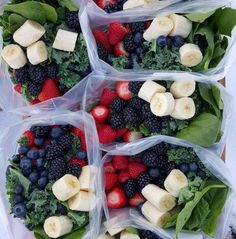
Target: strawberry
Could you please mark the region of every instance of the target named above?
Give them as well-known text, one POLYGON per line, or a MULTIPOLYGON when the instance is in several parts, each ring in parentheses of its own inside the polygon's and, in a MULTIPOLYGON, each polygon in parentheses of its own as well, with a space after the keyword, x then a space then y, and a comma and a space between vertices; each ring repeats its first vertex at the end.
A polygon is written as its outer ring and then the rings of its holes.
POLYGON ((144 136, 140 133, 136 131, 128 131, 122 136, 124 141, 127 142, 132 142, 139 139, 143 137, 144 136))
POLYGON ((117 83, 116 86, 116 92, 118 96, 122 99, 126 100, 130 100, 132 98, 132 94, 129 89, 129 82, 123 81, 121 81, 117 83))
POLYGON ((108 34, 99 29, 94 29, 93 32, 94 37, 97 43, 100 43, 104 48, 109 49, 110 47, 109 41, 108 38, 108 34))
POLYGON ((94 107, 90 113, 94 118, 96 122, 102 123, 106 121, 108 119, 109 115, 109 109, 106 107, 101 105, 97 105, 99 106, 94 107))
POLYGON ((133 162, 128 165, 128 170, 131 176, 131 177, 136 179, 141 173, 146 171, 147 167, 146 169, 146 166, 140 163, 133 162))
POLYGON ((118 181, 118 178, 116 174, 114 173, 105 173, 105 190, 107 190, 107 191, 111 189, 115 186, 118 181))
POLYGON ((33 147, 34 145, 34 140, 35 138, 33 134, 29 129, 27 132, 26 130, 23 134, 23 137, 26 137, 28 141, 28 146, 33 147))
POLYGON ((116 137, 116 131, 109 125, 103 125, 99 130, 98 128, 98 132, 99 142, 103 144, 107 144, 113 142, 116 137))
POLYGON ((109 106, 116 97, 117 99, 117 95, 116 92, 113 91, 107 88, 106 87, 103 91, 99 101, 100 101, 100 104, 105 106, 109 106))
POLYGON ((129 54, 124 48, 123 42, 119 42, 115 45, 114 50, 114 55, 118 57, 119 56, 123 56, 128 57, 129 55, 129 54))
POLYGON ((42 89, 42 90, 38 96, 38 98, 40 101, 44 101, 61 96, 60 92, 55 82, 54 81, 54 80, 48 78, 44 83, 42 89))
POLYGON ((117 4, 117 0, 97 0, 96 2, 99 7, 103 9, 107 6, 111 4, 117 4))
POLYGON ((87 165, 85 161, 85 160, 78 159, 76 156, 74 156, 69 160, 69 164, 72 165, 81 165, 79 166, 83 167, 87 165))
POLYGON ((129 205, 133 207, 138 207, 138 205, 141 205, 139 204, 145 202, 145 198, 139 193, 135 194, 132 198, 129 199, 129 205))
POLYGON ((111 173, 117 172, 116 171, 112 163, 111 162, 108 162, 104 163, 103 169, 104 167, 104 172, 111 173))
POLYGON ((37 99, 35 99, 31 101, 31 104, 34 105, 39 103, 42 102, 37 99))
POLYGON ((118 170, 126 169, 128 166, 129 158, 128 156, 120 155, 115 155, 113 158, 112 163, 115 169, 118 170))
POLYGON ((121 183, 123 183, 128 179, 132 178, 131 177, 128 170, 121 170, 118 175, 118 181, 121 183))
POLYGON ((118 138, 125 134, 128 130, 127 128, 120 128, 122 129, 118 129, 116 132, 116 138, 118 138))
POLYGON ((153 21, 148 21, 144 23, 146 24, 145 25, 146 29, 149 28, 152 22, 153 21))
POLYGON ((80 138, 81 148, 84 150, 88 149, 87 148, 85 134, 81 129, 73 127, 71 132, 78 136, 80 138))
POLYGON ((125 207, 127 203, 127 199, 125 193, 123 189, 119 187, 116 187, 113 189, 107 194, 106 199, 108 208, 113 209, 117 209, 125 207))
POLYGON ((115 21, 117 22, 114 22, 110 24, 108 29, 109 35, 109 41, 111 45, 115 45, 121 41, 122 41, 122 40, 127 33, 127 29, 119 22, 115 21))
POLYGON ((14 85, 14 90, 19 93, 21 94, 22 92, 22 85, 21 84, 18 84, 14 85))

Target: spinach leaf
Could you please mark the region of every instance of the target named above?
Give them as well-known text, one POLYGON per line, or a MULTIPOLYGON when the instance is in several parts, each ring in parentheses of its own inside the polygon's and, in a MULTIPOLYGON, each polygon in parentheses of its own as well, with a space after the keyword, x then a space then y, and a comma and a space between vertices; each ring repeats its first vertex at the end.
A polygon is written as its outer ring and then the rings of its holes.
POLYGON ((205 20, 214 14, 216 10, 212 10, 212 11, 205 13, 199 13, 201 12, 193 13, 185 15, 190 21, 195 22, 201 23, 205 22, 205 20))
POLYGON ((71 1, 73 0, 58 0, 58 4, 63 7, 65 7, 70 11, 77 11, 78 9, 77 5, 76 7, 75 4, 71 1))
POLYGON ((183 129, 176 134, 176 137, 179 138, 186 140, 203 147, 209 147, 216 142, 218 134, 219 134, 221 126, 221 122, 220 121, 215 115, 208 113, 203 113, 191 121, 188 127, 183 129))
POLYGON ((57 12, 54 7, 53 7, 49 5, 44 3, 40 3, 43 9, 45 16, 47 20, 52 22, 55 23, 57 22, 58 17, 57 12))
POLYGON ((174 214, 170 217, 168 218, 164 226, 164 228, 170 228, 175 226, 177 221, 178 213, 174 214))
POLYGON ((9 29, 12 33, 14 32, 23 25, 26 20, 27 19, 17 14, 13 13, 11 14, 10 15, 8 21, 9 19, 9 29))
POLYGON ((138 234, 138 230, 136 228, 129 226, 131 227, 126 227, 125 230, 130 233, 133 234, 139 235, 138 234))
POLYGON ((45 232, 44 231, 43 227, 42 226, 38 226, 34 228, 33 231, 34 235, 36 239, 49 239, 49 238, 45 232))
POLYGON ((221 98, 221 93, 219 89, 213 84, 211 84, 211 90, 216 103, 219 109, 222 110, 224 109, 224 104, 221 98))
POLYGON ((84 235, 85 231, 85 228, 80 228, 82 229, 77 230, 62 237, 59 238, 61 239, 82 239, 84 235))

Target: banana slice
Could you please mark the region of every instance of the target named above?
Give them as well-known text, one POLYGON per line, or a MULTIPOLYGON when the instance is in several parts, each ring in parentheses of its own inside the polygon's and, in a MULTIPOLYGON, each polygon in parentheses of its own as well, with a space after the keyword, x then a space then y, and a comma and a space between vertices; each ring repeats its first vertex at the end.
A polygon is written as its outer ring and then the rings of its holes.
POLYGON ((149 80, 144 83, 143 84, 138 93, 138 97, 150 103, 152 98, 155 93, 164 93, 166 90, 166 88, 159 84, 153 81, 149 80))
POLYGON ((173 111, 175 106, 175 101, 172 94, 168 92, 166 93, 156 93, 151 100, 150 107, 153 114, 159 117, 170 115, 173 111))
POLYGON ((27 48, 27 56, 29 60, 32 65, 36 65, 42 62, 43 62, 48 59, 48 53, 47 48, 44 42, 42 41, 38 41, 27 48))
POLYGON ((185 79, 187 80, 182 80, 176 81, 171 85, 170 92, 173 94, 174 98, 179 98, 191 96, 194 92, 196 87, 196 85, 195 81, 190 79, 185 79))
POLYGON ((188 67, 193 67, 198 65, 202 61, 203 57, 202 53, 198 45, 193 44, 189 43, 188 44, 184 44, 179 50, 180 56, 181 64, 188 67))
POLYGON ((181 189, 187 186, 188 186, 188 181, 186 176, 179 170, 175 169, 170 172, 170 173, 167 177, 164 183, 164 186, 167 191, 172 195, 175 197, 178 197, 181 189))
POLYGON ((32 20, 27 20, 18 30, 14 32, 13 37, 14 41, 24 47, 27 47, 39 40, 45 33, 46 32, 44 27, 38 23, 32 20))
POLYGON ((174 208, 175 204, 176 206, 175 198, 168 192, 153 184, 150 184, 143 188, 141 192, 144 197, 151 203, 161 212, 165 212, 169 211, 174 208))
POLYGON ((106 221, 103 223, 108 232, 111 236, 113 236, 119 233, 124 230, 125 230, 125 227, 117 225, 118 221, 119 223, 119 218, 117 217, 115 217, 113 218, 108 221, 106 221))
POLYGON ((53 44, 53 48, 64 51, 73 52, 75 48, 78 35, 78 33, 76 33, 60 29, 59 29, 57 33, 56 37, 53 44))
POLYGON ((170 216, 171 215, 167 212, 161 212, 154 206, 148 201, 146 201, 143 205, 141 209, 142 213, 147 220, 155 226, 162 227, 163 227, 170 216))
POLYGON ((192 118, 195 114, 196 113, 196 109, 195 104, 192 98, 186 97, 184 98, 176 99, 175 101, 175 105, 174 110, 171 114, 171 118, 172 117, 176 119, 183 120, 192 118))
POLYGON ((79 181, 75 176, 68 174, 65 175, 54 183, 52 187, 53 194, 54 194, 57 199, 61 201, 65 201, 72 197, 80 191, 80 185, 79 181))
POLYGON ((77 194, 68 200, 68 204, 70 209, 72 210, 79 211, 88 212, 94 209, 94 208, 96 204, 96 199, 95 194, 91 192, 79 191, 77 194))
POLYGON ((113 239, 115 238, 106 233, 105 235, 99 235, 97 239, 113 239))
POLYGON ((146 3, 146 1, 144 0, 129 0, 127 1, 123 4, 123 8, 124 10, 133 8, 147 4, 146 3))
POLYGON ((73 224, 69 217, 65 216, 53 216, 48 218, 47 218, 44 223, 44 230, 47 235, 51 238, 57 238, 67 234, 71 232, 73 227, 73 224))
POLYGON ((137 234, 133 234, 126 231, 122 231, 120 235, 120 239, 140 239, 140 238, 137 234))
POLYGON ((97 172, 97 168, 95 166, 91 166, 87 165, 87 166, 82 167, 82 171, 80 176, 79 178, 80 186, 81 190, 86 191, 94 192, 95 190, 95 185, 97 172))
POLYGON ((174 25, 171 19, 167 17, 158 17, 154 19, 153 20, 151 24, 148 29, 144 32, 143 37, 146 41, 152 41, 150 40, 156 39, 161 36, 167 36, 172 30, 174 26, 174 25))
POLYGON ((170 36, 182 36, 183 38, 187 38, 190 33, 192 29, 192 22, 185 17, 180 15, 174 14, 173 14, 168 17, 173 21, 174 26, 170 34, 170 36))
POLYGON ((3 48, 1 55, 2 57, 9 66, 13 69, 18 69, 24 66, 27 62, 27 60, 25 54, 21 48, 21 47, 15 44, 10 44, 3 48))

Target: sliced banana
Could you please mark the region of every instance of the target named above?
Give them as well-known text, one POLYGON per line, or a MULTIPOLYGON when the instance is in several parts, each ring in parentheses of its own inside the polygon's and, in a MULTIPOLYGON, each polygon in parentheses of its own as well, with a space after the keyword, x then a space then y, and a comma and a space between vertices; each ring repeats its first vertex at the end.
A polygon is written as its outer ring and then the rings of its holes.
POLYGON ((203 57, 202 53, 198 45, 193 44, 191 43, 187 43, 189 44, 185 44, 179 49, 181 64, 188 67, 193 67, 198 65, 202 61, 203 57))
POLYGON ((95 194, 91 192, 79 191, 77 194, 68 200, 68 204, 70 209, 72 210, 79 211, 88 212, 94 209, 94 208, 96 204, 96 198, 95 194))
POLYGON ((24 47, 27 47, 39 40, 45 33, 46 32, 44 27, 37 22, 32 20, 27 20, 18 30, 14 32, 13 37, 14 41, 24 47))
POLYGON ((171 19, 167 17, 158 17, 154 19, 153 20, 151 24, 148 29, 144 32, 143 37, 146 41, 152 41, 150 40, 156 39, 161 36, 167 36, 172 30, 174 26, 174 25, 171 19))
POLYGON ((153 184, 150 184, 143 188, 141 192, 144 197, 151 203, 161 212, 165 212, 169 211, 174 208, 175 204, 176 206, 175 198, 168 192, 153 184))
POLYGON ((172 195, 175 197, 178 197, 181 190, 183 188, 187 186, 188 186, 188 180, 184 173, 177 169, 173 169, 167 177, 164 183, 164 186, 167 191, 172 195))
POLYGON ((173 111, 175 106, 175 101, 172 94, 168 92, 166 93, 156 93, 151 100, 150 104, 151 112, 155 115, 159 117, 170 115, 173 111))
POLYGON ((185 98, 176 99, 175 101, 175 105, 174 110, 171 114, 171 117, 181 120, 190 119, 195 115, 196 111, 195 103, 194 103, 193 99, 188 97, 183 97, 185 98))
POLYGON ((150 103, 152 98, 155 93, 164 93, 166 90, 166 88, 159 84, 153 81, 149 80, 144 83, 143 84, 138 93, 138 97, 150 103))
POLYGON ((140 238, 137 234, 133 234, 126 231, 122 231, 120 235, 120 239, 140 239, 140 238))
POLYGON ((57 199, 61 201, 65 201, 72 197, 80 191, 80 185, 79 181, 75 176, 68 174, 65 175, 54 183, 52 187, 53 194, 54 194, 57 199))
POLYGON ((114 239, 114 237, 113 237, 106 233, 107 234, 101 235, 99 235, 97 239, 114 239))
POLYGON ((73 227, 73 224, 69 217, 65 216, 53 216, 48 218, 47 218, 44 223, 44 230, 47 235, 51 238, 57 238, 67 234, 71 232, 73 227))
POLYGON ((126 1, 123 5, 123 8, 124 10, 134 8, 140 6, 142 6, 146 4, 146 1, 144 0, 130 0, 126 1))
POLYGON ((73 52, 75 49, 77 39, 78 35, 78 33, 76 33, 60 29, 59 29, 57 33, 56 37, 53 44, 53 48, 64 51, 73 52))
POLYGON ((32 65, 36 65, 45 61, 48 59, 48 53, 47 48, 44 42, 42 41, 38 41, 27 48, 27 57, 32 65))
POLYGON ((5 62, 13 69, 18 69, 24 66, 27 62, 27 60, 24 52, 21 48, 21 47, 15 44, 10 44, 3 48, 1 55, 5 62))
POLYGON ((182 36, 183 38, 187 38, 190 33, 192 29, 192 22, 185 17, 181 15, 175 14, 173 14, 168 17, 173 21, 174 26, 170 34, 170 36, 182 36))
POLYGON ((125 229, 125 227, 117 225, 119 222, 119 218, 117 217, 115 217, 113 218, 108 221, 106 221, 103 223, 108 232, 111 236, 114 236, 119 233, 125 229))
POLYGON ((173 94, 174 98, 179 98, 191 96, 195 91, 196 87, 196 84, 194 80, 190 79, 185 79, 187 80, 182 80, 176 81, 171 85, 170 92, 173 94))
POLYGON ((148 201, 146 201, 143 205, 141 209, 142 213, 147 220, 155 226, 162 227, 164 226, 170 216, 171 215, 167 212, 161 212, 153 205, 148 201))
POLYGON ((96 177, 97 173, 97 167, 88 165, 83 167, 82 168, 81 174, 79 178, 80 186, 81 190, 86 191, 94 192, 95 190, 96 177))

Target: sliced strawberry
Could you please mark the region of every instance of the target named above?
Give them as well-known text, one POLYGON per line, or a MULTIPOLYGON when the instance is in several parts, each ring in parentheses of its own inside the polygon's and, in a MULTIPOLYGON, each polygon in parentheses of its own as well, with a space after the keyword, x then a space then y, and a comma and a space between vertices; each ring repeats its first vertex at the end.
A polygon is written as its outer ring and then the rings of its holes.
POLYGON ((115 45, 119 42, 122 41, 122 40, 127 33, 127 29, 119 22, 114 22, 110 24, 108 29, 109 35, 109 41, 111 45, 115 45))
POLYGON ((138 207, 140 204, 141 203, 145 202, 145 198, 139 193, 135 194, 132 198, 129 199, 129 205, 133 207, 138 207))
POLYGON ((41 101, 37 99, 35 99, 31 101, 31 104, 34 105, 40 103, 41 101))
POLYGON ((71 132, 78 136, 80 139, 81 147, 84 151, 85 150, 87 149, 86 142, 85 134, 81 129, 74 127, 73 127, 71 132))
POLYGON ((123 189, 119 187, 116 187, 108 193, 106 197, 107 204, 108 208, 113 209, 117 209, 125 207, 127 203, 127 199, 125 193, 123 189))
POLYGON ((87 164, 85 160, 82 160, 78 158, 75 156, 74 156, 69 160, 69 164, 72 165, 80 165, 82 167, 86 166, 87 164))
POLYGON ((111 173, 117 172, 116 171, 112 163, 111 162, 108 162, 104 163, 103 169, 104 167, 104 172, 111 173))
POLYGON ((116 132, 116 138, 118 138, 125 134, 128 130, 127 128, 120 128, 122 129, 118 129, 116 132))
POLYGON ((111 90, 107 88, 106 87, 103 91, 99 101, 100 101, 100 104, 105 106, 109 106, 116 97, 117 99, 117 95, 116 92, 111 90))
POLYGON ((93 32, 94 37, 97 43, 100 43, 104 48, 109 49, 110 47, 109 41, 108 38, 108 34, 100 29, 94 29, 93 32))
POLYGON ((103 9, 110 4, 117 4, 117 0, 97 0, 96 2, 99 7, 103 9))
POLYGON ((116 92, 118 96, 122 99, 126 100, 130 100, 132 98, 132 94, 129 89, 129 82, 123 81, 121 81, 117 83, 116 86, 116 92))
POLYGON ((119 155, 115 155, 112 160, 112 163, 115 169, 118 170, 126 169, 128 167, 129 157, 127 156, 119 155))
POLYGON ((102 105, 97 105, 99 106, 94 107, 90 113, 94 118, 96 122, 102 123, 106 121, 108 119, 109 115, 109 109, 106 107, 102 105))
POLYGON ((18 84, 14 85, 14 90, 19 93, 21 94, 22 92, 22 85, 21 84, 18 84))
POLYGON ((123 140, 126 142, 132 142, 137 140, 143 137, 144 136, 140 133, 136 131, 130 131, 126 132, 123 136, 123 140))
POLYGON ((29 129, 27 132, 26 130, 23 134, 23 137, 26 137, 28 141, 28 145, 31 147, 35 146, 34 145, 34 140, 35 138, 33 134, 29 129))
POLYGON ((116 131, 109 125, 103 125, 99 130, 98 128, 98 132, 99 142, 103 144, 107 144, 113 142, 116 137, 116 131))
POLYGON ((107 191, 111 189, 115 186, 118 181, 118 178, 116 174, 114 173, 105 173, 105 190, 107 190, 107 191))
POLYGON ((115 45, 114 50, 114 55, 118 57, 119 56, 123 56, 128 57, 129 55, 129 54, 124 48, 123 42, 119 42, 115 45))
POLYGON ((118 175, 118 181, 121 183, 123 183, 127 180, 131 178, 131 175, 130 175, 128 170, 127 169, 125 170, 121 170, 118 175))
POLYGON ((128 165, 128 170, 131 176, 131 177, 136 179, 141 173, 146 171, 147 170, 146 166, 140 163, 133 162, 128 165))

